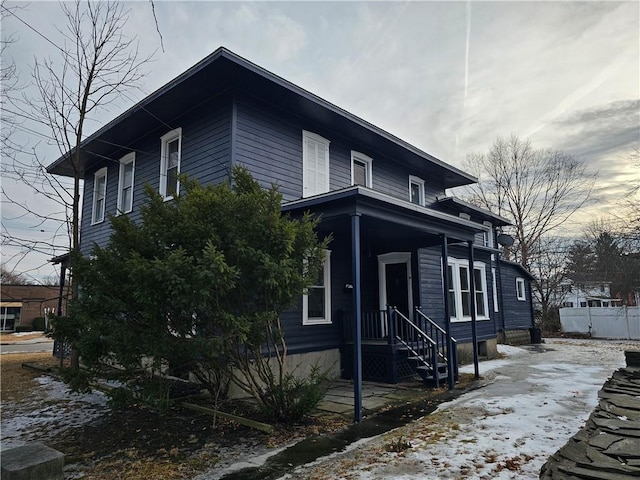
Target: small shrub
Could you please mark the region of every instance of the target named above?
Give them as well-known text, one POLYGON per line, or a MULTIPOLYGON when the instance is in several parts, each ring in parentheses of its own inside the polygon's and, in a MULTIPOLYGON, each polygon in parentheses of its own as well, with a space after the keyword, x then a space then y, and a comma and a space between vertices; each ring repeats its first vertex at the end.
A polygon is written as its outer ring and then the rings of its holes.
POLYGON ((313 411, 325 396, 330 386, 329 371, 323 371, 315 364, 307 377, 298 377, 291 373, 287 373, 282 384, 276 385, 264 396, 270 400, 261 406, 262 413, 271 419, 287 423, 296 423, 313 411))
POLYGON ((32 322, 34 332, 35 331, 44 332, 46 329, 45 322, 45 318, 43 317, 35 317, 32 322))
POLYGON ((16 333, 31 332, 33 331, 33 326, 31 325, 19 325, 15 326, 15 331, 16 333))

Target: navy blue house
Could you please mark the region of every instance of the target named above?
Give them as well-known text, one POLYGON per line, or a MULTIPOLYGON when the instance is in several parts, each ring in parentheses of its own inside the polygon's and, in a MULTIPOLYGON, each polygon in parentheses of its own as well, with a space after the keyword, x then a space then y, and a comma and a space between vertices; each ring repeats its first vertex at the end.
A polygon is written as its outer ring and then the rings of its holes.
MULTIPOLYGON (((263 186, 277 184, 284 197, 282 210, 296 216, 308 211, 323 215, 319 234, 333 234, 322 277, 282 319, 290 357, 297 363, 320 361, 334 366, 337 375, 391 382, 419 373, 428 381, 454 380, 456 353, 471 360, 473 351, 485 356, 495 355, 498 334, 515 330, 529 332, 532 322, 530 275, 520 267, 501 261, 495 233, 509 222, 496 215, 445 194, 446 189, 471 184, 475 178, 221 47, 196 65, 116 118, 84 141, 81 148, 84 185, 80 249, 87 255, 94 244, 105 245, 110 233, 106 215, 120 213, 137 217, 143 198, 143 184, 150 184, 169 200, 180 192, 179 173, 206 184, 225 181, 233 165, 244 165, 263 186)), ((69 157, 62 157, 47 168, 51 174, 73 176, 69 157)))

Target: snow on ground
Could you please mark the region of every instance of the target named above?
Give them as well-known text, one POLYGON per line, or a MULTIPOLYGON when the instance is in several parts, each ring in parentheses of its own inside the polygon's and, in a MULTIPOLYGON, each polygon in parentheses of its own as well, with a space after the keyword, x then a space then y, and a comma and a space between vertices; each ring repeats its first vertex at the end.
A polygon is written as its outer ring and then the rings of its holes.
POLYGON ((68 387, 62 382, 47 376, 42 376, 34 380, 43 388, 39 388, 36 395, 17 403, 2 402, 2 418, 0 424, 0 441, 3 449, 9 448, 33 441, 45 442, 45 437, 58 433, 62 430, 79 426, 84 424, 103 414, 106 410, 106 397, 103 393, 96 391, 89 394, 77 394, 71 393, 68 387))
MULTIPOLYGON (((499 350, 506 358, 480 363, 480 372, 488 385, 440 406, 433 414, 374 439, 358 449, 296 470, 286 478, 412 479, 505 479, 538 478, 540 469, 548 457, 566 443, 583 425, 597 403, 597 392, 616 369, 624 366, 624 349, 640 347, 640 343, 590 340, 559 340, 548 340, 546 345, 520 348, 499 345, 499 350), (401 448, 408 443, 412 448, 401 448)), ((473 372, 473 366, 465 366, 462 371, 473 372)))

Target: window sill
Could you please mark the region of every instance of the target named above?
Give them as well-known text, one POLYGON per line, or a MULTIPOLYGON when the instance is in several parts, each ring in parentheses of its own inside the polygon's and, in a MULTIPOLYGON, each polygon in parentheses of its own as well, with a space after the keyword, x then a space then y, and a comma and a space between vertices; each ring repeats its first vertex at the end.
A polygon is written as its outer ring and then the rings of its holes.
MULTIPOLYGON (((458 323, 471 322, 473 318, 469 317, 465 317, 461 318, 451 318, 451 322, 454 323, 458 323)), ((490 320, 490 317, 480 317, 476 318, 476 321, 486 321, 490 320)))
POLYGON ((303 326, 324 325, 331 325, 332 321, 329 319, 311 319, 309 320, 303 321, 303 326))

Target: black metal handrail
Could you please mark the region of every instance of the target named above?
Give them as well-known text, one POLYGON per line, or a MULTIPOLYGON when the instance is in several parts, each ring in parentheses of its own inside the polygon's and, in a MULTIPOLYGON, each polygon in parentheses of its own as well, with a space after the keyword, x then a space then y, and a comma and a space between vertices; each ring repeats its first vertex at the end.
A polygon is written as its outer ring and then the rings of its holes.
POLYGON ((390 306, 388 316, 390 319, 389 325, 393 338, 397 340, 407 348, 417 361, 430 370, 437 385, 439 380, 437 343, 425 332, 421 328, 395 308, 390 306))
MULTIPOLYGON (((449 343, 447 341, 447 336, 446 331, 427 316, 419 307, 415 307, 415 315, 416 323, 436 341, 437 358, 447 364, 449 363, 449 356, 447 351, 449 343)), ((457 344, 457 340, 451 335, 451 360, 455 377, 458 377, 457 344)))

